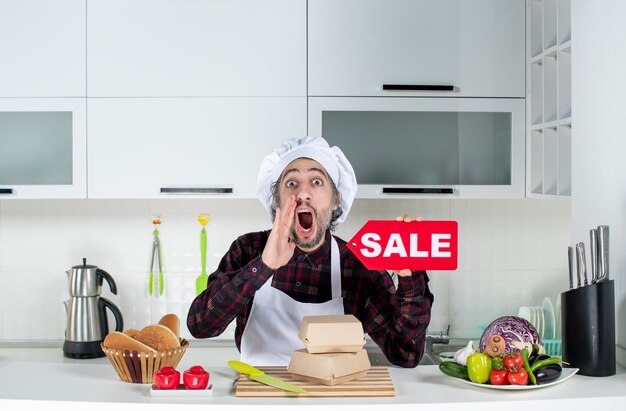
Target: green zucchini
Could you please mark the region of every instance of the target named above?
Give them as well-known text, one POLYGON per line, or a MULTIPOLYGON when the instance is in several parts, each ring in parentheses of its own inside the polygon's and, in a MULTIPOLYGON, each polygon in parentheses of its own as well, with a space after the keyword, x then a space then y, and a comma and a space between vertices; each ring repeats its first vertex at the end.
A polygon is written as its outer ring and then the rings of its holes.
POLYGON ((439 364, 439 369, 445 374, 449 376, 464 379, 469 381, 470 380, 468 372, 467 367, 459 364, 453 361, 445 361, 439 364))

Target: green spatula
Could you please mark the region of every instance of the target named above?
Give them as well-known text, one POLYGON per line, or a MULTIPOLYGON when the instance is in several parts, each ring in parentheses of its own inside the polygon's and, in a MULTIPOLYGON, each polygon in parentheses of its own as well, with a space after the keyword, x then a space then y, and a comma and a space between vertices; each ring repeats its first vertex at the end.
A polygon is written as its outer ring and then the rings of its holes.
POLYGON ((206 240, 207 242, 205 226, 210 222, 210 216, 207 214, 200 214, 198 217, 198 221, 202 226, 201 237, 201 253, 202 269, 201 274, 197 277, 196 282, 196 292, 198 296, 201 293, 206 289, 208 278, 206 271, 206 249, 207 247, 206 240))

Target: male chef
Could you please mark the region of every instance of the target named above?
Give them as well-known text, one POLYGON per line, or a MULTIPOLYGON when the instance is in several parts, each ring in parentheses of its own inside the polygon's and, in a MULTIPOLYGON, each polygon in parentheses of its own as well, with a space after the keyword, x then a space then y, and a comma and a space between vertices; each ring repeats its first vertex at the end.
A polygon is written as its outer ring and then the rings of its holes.
MULTIPOLYGON (((415 367, 422 357, 433 297, 429 290, 427 272, 406 270, 396 272, 398 279, 397 289, 388 271, 369 271, 355 256, 344 241, 331 233, 337 224, 345 220, 355 196, 357 183, 353 168, 341 150, 335 146, 331 147, 323 138, 306 137, 288 140, 264 158, 258 175, 257 194, 273 221, 271 230, 244 234, 235 240, 215 271, 209 276, 207 289, 195 298, 188 313, 187 324, 192 335, 197 338, 215 337, 221 333, 236 318, 235 340, 243 361, 255 365, 288 365, 292 351, 305 347, 298 337, 302 317, 309 315, 335 315, 352 314, 361 321, 365 332, 379 345, 391 363, 405 367, 415 367)), ((410 222, 410 216, 398 217, 410 222)))

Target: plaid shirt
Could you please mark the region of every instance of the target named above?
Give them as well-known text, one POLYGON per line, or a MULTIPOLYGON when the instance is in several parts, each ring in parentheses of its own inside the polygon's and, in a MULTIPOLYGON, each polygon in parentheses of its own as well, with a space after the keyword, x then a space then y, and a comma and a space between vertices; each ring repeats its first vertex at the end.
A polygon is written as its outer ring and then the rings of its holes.
MULTIPOLYGON (((255 292, 273 275, 272 286, 282 291, 297 301, 305 303, 321 303, 331 300, 330 257, 330 232, 327 232, 324 244, 312 253, 304 253, 297 248, 288 264, 276 270, 269 268, 262 262, 261 255, 267 241, 270 231, 245 234, 235 240, 227 253, 222 259, 217 270, 209 276, 207 289, 193 300, 188 314, 187 325, 192 335, 197 338, 213 337, 222 333, 232 321, 236 319, 235 343, 240 350, 241 339, 251 308, 255 292)), ((403 367, 415 367, 419 362, 423 353, 426 329, 430 321, 430 314, 433 297, 428 287, 428 277, 425 271, 415 271, 412 276, 399 277, 397 290, 389 274, 385 271, 368 271, 347 246, 345 241, 335 237, 339 246, 342 272, 342 294, 345 313, 354 315, 363 325, 364 330, 381 348, 390 362, 403 367)))

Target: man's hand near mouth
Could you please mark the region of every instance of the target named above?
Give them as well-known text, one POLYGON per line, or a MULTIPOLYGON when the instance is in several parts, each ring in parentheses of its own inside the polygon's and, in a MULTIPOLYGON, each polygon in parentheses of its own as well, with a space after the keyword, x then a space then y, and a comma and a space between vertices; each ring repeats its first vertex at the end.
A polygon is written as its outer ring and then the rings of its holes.
POLYGON ((277 208, 274 223, 262 255, 262 261, 269 267, 275 270, 287 264, 292 257, 296 246, 294 241, 290 238, 291 228, 294 223, 296 203, 295 196, 289 196, 285 201, 282 208, 277 208))

